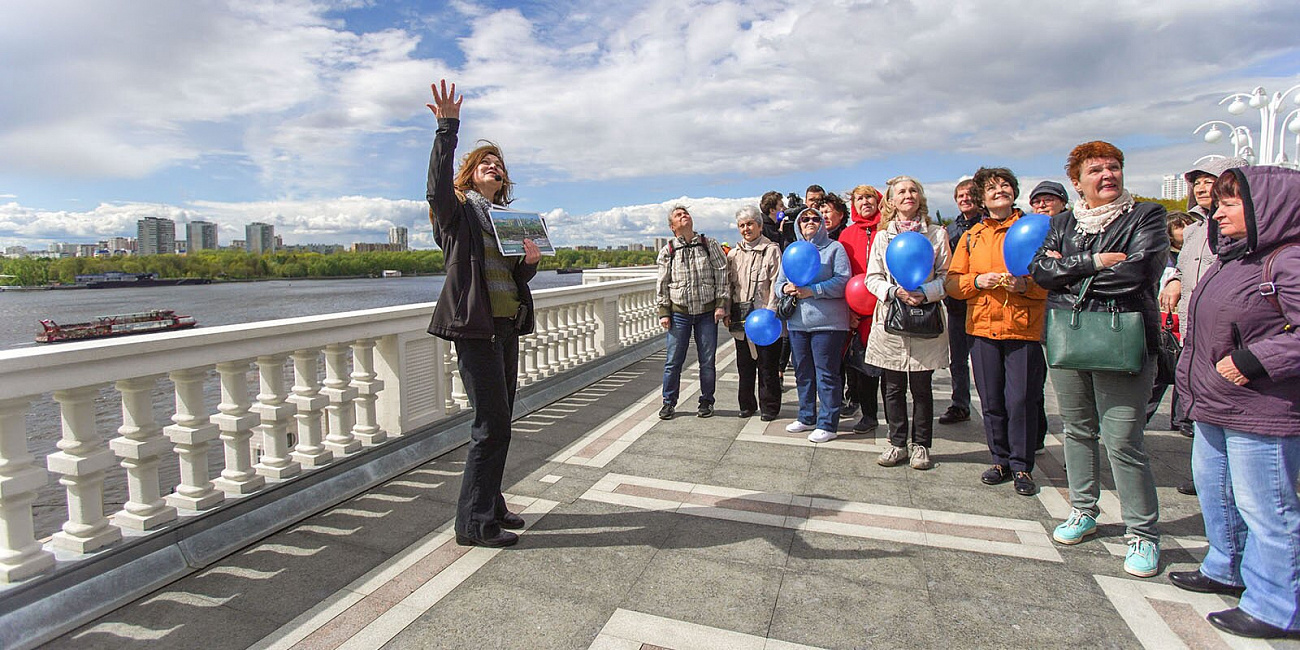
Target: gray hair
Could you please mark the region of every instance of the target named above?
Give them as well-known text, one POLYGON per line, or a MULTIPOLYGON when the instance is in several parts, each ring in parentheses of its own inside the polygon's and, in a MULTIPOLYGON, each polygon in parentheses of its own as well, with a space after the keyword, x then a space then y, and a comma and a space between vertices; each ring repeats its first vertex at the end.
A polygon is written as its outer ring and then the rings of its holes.
POLYGON ((760 212, 757 208, 751 205, 746 205, 738 210, 735 215, 737 225, 745 221, 751 221, 761 225, 762 221, 760 212))
POLYGON ((671 207, 667 216, 667 220, 671 229, 672 220, 672 216, 676 211, 681 210, 687 212, 688 216, 690 214, 687 206, 682 204, 676 204, 671 207))

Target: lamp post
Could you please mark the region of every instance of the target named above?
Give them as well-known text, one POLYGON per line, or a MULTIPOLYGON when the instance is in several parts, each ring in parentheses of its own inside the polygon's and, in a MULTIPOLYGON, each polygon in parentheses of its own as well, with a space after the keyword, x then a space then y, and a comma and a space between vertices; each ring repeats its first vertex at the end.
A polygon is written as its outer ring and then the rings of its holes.
POLYGON ((1222 99, 1219 104, 1229 103, 1227 109, 1231 115, 1241 115, 1251 108, 1259 110, 1261 123, 1257 139, 1247 126, 1235 126, 1221 120, 1210 120, 1197 127, 1193 133, 1197 134, 1206 127, 1210 127, 1204 136, 1205 142, 1214 143, 1222 139, 1223 132, 1218 125, 1228 126, 1230 141, 1234 146, 1234 156, 1244 157, 1252 164, 1260 163, 1295 168, 1300 167, 1300 107, 1285 113, 1283 103, 1289 96, 1294 104, 1300 105, 1300 83, 1282 92, 1275 93, 1270 97, 1264 87, 1257 87, 1250 93, 1232 93, 1222 99), (1290 160, 1284 152, 1288 132, 1295 135, 1295 146, 1290 160))

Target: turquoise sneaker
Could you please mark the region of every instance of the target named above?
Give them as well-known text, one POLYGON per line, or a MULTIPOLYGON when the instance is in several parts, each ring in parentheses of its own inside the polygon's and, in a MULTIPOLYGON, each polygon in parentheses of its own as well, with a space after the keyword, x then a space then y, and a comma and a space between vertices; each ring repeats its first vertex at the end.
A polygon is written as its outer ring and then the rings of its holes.
POLYGON ((1132 575, 1145 578, 1155 576, 1159 570, 1159 549, 1158 544, 1147 539, 1131 535, 1127 542, 1128 548, 1124 565, 1125 571, 1132 575))
POLYGON ((1083 538, 1096 532, 1096 521, 1094 517, 1074 508, 1068 519, 1053 531, 1053 539, 1061 544, 1070 545, 1081 543, 1083 538))

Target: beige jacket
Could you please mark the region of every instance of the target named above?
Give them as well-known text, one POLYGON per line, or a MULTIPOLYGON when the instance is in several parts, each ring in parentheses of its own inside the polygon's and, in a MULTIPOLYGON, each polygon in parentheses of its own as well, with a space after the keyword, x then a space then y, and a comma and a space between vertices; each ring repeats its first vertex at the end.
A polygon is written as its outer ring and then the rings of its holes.
MULTIPOLYGON (((890 296, 899 288, 887 269, 885 258, 889 244, 898 233, 896 223, 890 223, 886 229, 879 231, 868 258, 865 283, 868 290, 878 298, 865 355, 866 363, 889 370, 910 372, 935 370, 948 367, 950 362, 947 335, 930 339, 904 337, 886 332, 884 326, 890 296)), ((934 266, 929 279, 918 288, 926 297, 927 303, 940 302, 945 296, 944 285, 951 256, 945 229, 939 225, 927 224, 919 232, 928 238, 936 252, 934 266)), ((939 311, 947 328, 947 311, 941 307, 939 311)))
MULTIPOLYGON (((743 303, 752 300, 754 309, 766 308, 771 309, 774 304, 772 289, 773 282, 779 270, 781 258, 781 251, 778 245, 772 242, 763 235, 752 243, 742 241, 727 253, 727 268, 730 293, 733 303, 743 303)), ((744 340, 743 331, 732 331, 733 337, 744 340)))

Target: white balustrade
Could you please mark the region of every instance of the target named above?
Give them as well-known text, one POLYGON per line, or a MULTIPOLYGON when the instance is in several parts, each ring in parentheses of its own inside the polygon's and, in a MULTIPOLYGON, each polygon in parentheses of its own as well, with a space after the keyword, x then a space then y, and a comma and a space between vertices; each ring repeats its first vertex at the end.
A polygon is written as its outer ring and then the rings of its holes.
POLYGON ((159 478, 159 466, 163 455, 171 452, 171 444, 153 416, 152 393, 161 374, 120 380, 114 383, 122 399, 122 424, 118 429, 119 437, 110 441, 110 447, 121 459, 121 465, 127 472, 129 500, 123 505, 123 510, 113 515, 112 521, 120 527, 138 531, 151 530, 175 519, 178 511, 162 499, 159 478))
POLYGON ((292 355, 295 381, 291 394, 286 400, 297 408, 293 416, 297 423, 297 442, 291 455, 302 467, 311 468, 320 467, 333 461, 333 454, 323 443, 323 415, 330 398, 319 393, 321 388, 318 382, 318 362, 321 351, 314 349, 296 350, 292 355))
MULTIPOLYGON (((428 342, 427 325, 432 303, 396 307, 41 347, 0 352, 0 585, 26 580, 55 570, 54 550, 86 555, 120 541, 126 528, 134 538, 166 527, 182 515, 193 516, 224 507, 228 499, 265 490, 268 480, 290 480, 340 456, 361 453, 469 406, 455 362, 454 343, 438 339, 428 342), (27 421, 35 401, 52 397, 58 405, 62 423, 56 451, 37 457, 28 437, 42 435, 53 441, 53 422, 29 432, 27 421), (120 421, 111 440, 96 429, 96 400, 107 400, 120 396, 120 421), (175 397, 168 427, 154 415, 153 395, 169 381, 175 397), (126 503, 106 514, 104 484, 107 476, 126 484, 126 503), (66 516, 37 520, 32 509, 38 498, 65 504, 66 516), (176 461, 181 477, 173 492, 162 497, 161 467, 176 461), (208 454, 217 439, 223 451, 220 475, 209 481, 208 454), (293 357, 293 388, 286 388, 285 363, 293 357), (217 392, 221 395, 214 409, 205 404, 205 391, 217 392), (316 379, 323 350, 324 382, 316 379), (254 362, 258 384, 249 382, 254 362), (57 531, 40 540, 38 531, 57 531)), ((611 281, 535 292, 536 331, 520 341, 520 386, 528 386, 660 333, 654 321, 653 271, 610 270, 611 281)))

